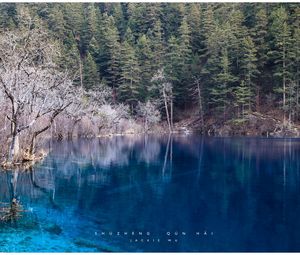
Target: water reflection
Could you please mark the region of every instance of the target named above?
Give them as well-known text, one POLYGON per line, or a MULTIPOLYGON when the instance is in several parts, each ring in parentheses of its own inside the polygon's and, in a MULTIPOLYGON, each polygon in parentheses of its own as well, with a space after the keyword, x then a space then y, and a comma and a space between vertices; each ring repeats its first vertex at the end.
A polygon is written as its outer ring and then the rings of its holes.
POLYGON ((18 234, 4 226, 0 226, 0 234, 12 239, 16 246, 6 243, 0 243, 5 250, 28 251, 36 251, 36 243, 45 242, 44 251, 215 251, 299 251, 300 221, 298 217, 300 210, 299 160, 300 140, 296 139, 230 138, 207 138, 196 136, 129 136, 120 137, 60 142, 51 142, 52 153, 32 171, 22 172, 0 172, 0 201, 9 202, 13 198, 18 198, 28 212, 21 223, 18 234), (179 242, 171 244, 163 241, 150 244, 141 242, 133 243, 125 236, 103 236, 99 234, 102 232, 135 231, 151 232, 152 237, 166 238, 166 232, 185 231, 189 236, 181 236, 179 242), (194 232, 206 230, 215 234, 209 237, 197 237, 194 232), (21 229, 27 229, 25 235, 21 229), (28 223, 31 227, 28 232, 28 223), (60 242, 59 247, 55 241, 60 242))

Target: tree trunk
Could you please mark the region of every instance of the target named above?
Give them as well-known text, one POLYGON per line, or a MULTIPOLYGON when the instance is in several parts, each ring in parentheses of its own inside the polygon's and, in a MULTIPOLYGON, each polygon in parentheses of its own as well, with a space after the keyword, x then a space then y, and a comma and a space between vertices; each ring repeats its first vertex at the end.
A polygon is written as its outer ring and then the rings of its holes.
POLYGON ((164 162, 162 170, 162 176, 164 177, 166 169, 167 161, 167 160, 169 153, 170 144, 171 132, 168 137, 168 140, 165 153, 164 162))
POLYGON ((17 131, 18 127, 17 122, 17 120, 14 114, 11 119, 11 135, 12 139, 9 150, 8 160, 9 162, 13 162, 18 154, 19 154, 19 135, 17 131))
POLYGON ((256 111, 259 112, 260 110, 260 89, 258 85, 256 88, 256 111))
POLYGON ((171 118, 170 116, 171 127, 172 132, 174 130, 173 121, 173 93, 171 96, 170 108, 170 112, 171 118))
POLYGON ((167 119, 169 130, 170 134, 172 132, 170 120, 168 108, 168 104, 166 94, 164 89, 163 88, 163 92, 164 102, 165 108, 167 119))
POLYGON ((12 135, 12 139, 9 151, 9 156, 8 158, 9 162, 13 162, 16 157, 19 153, 19 135, 16 133, 12 135))
POLYGON ((77 122, 78 124, 81 119, 76 119, 73 124, 71 130, 68 134, 68 137, 72 139, 73 137, 73 135, 75 128, 77 124, 77 122))
POLYGON ((80 85, 82 89, 83 87, 83 78, 82 67, 82 63, 81 58, 80 56, 79 63, 80 77, 80 85))
POLYGON ((37 134, 36 132, 35 132, 32 137, 31 140, 29 150, 29 155, 33 155, 35 151, 36 140, 37 134))
POLYGON ((204 124, 203 114, 202 99, 201 90, 200 85, 198 79, 197 81, 197 85, 198 95, 199 111, 201 122, 201 128, 203 128, 204 124))
POLYGON ((285 46, 283 46, 283 73, 284 71, 283 76, 283 110, 284 114, 283 119, 283 125, 286 126, 286 108, 285 110, 286 102, 286 76, 285 78, 286 65, 285 48, 285 46))
POLYGON ((147 133, 148 129, 148 120, 147 116, 143 119, 145 119, 144 122, 144 128, 147 133))

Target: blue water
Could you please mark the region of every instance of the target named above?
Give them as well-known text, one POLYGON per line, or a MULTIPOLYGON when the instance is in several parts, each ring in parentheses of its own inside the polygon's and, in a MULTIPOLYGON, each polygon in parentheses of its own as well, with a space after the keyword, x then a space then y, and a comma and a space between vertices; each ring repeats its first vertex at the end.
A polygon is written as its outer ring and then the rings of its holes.
POLYGON ((229 138, 206 138, 195 136, 152 137, 134 136, 58 142, 50 142, 51 154, 31 171, 17 173, 0 171, 0 202, 9 202, 14 195, 20 200, 25 211, 17 222, 7 223, 0 223, 0 252, 88 252, 111 251, 286 251, 300 251, 300 139, 229 138))

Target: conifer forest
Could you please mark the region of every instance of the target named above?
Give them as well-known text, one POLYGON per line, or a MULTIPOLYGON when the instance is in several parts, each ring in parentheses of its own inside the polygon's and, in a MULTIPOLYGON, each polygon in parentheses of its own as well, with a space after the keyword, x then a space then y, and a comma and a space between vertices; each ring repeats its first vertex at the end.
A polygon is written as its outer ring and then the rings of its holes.
MULTIPOLYGON (((74 125, 84 118, 93 119, 92 124, 81 129, 86 130, 94 125, 93 134, 126 118, 136 128, 136 120, 141 120, 144 131, 161 122, 171 132, 185 125, 207 132, 215 132, 227 123, 232 129, 244 126, 244 130, 237 130, 247 135, 247 129, 259 129, 267 119, 269 124, 259 134, 267 134, 280 131, 297 129, 300 118, 299 60, 300 56, 300 5, 295 3, 88 3, 0 3, 1 49, 8 53, 7 47, 24 47, 24 52, 37 54, 27 61, 22 58, 20 63, 28 68, 38 59, 49 59, 49 63, 39 62, 39 70, 49 70, 49 75, 56 71, 59 77, 51 77, 53 84, 40 86, 44 92, 53 87, 66 94, 70 100, 52 108, 51 123, 60 111, 71 117, 73 123, 69 129, 73 132, 74 125), (40 41, 39 45, 30 45, 30 49, 25 48, 26 35, 31 40, 40 41), (60 80, 58 87, 53 80, 60 80)), ((10 76, 5 68, 13 70, 14 60, 1 56, 1 77, 10 76)), ((4 101, 10 98, 3 82, 2 90, 4 101)), ((42 112, 48 115, 51 110, 46 107, 42 112)), ((56 98, 57 94, 49 92, 52 98, 56 98)), ((40 72, 38 79, 43 79, 40 72)))

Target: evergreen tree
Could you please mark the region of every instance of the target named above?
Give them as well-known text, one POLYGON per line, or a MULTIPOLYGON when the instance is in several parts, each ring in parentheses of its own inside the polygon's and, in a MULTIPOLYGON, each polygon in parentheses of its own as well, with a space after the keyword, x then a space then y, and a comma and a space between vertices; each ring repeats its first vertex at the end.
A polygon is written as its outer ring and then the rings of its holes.
POLYGON ((164 66, 165 74, 169 80, 173 83, 177 83, 180 79, 180 75, 182 66, 181 61, 181 53, 180 46, 177 39, 173 36, 171 36, 171 37, 168 41, 168 47, 166 51, 164 62, 164 66))
POLYGON ((140 94, 144 100, 147 96, 147 92, 149 89, 151 83, 151 79, 154 73, 153 72, 153 60, 154 56, 151 49, 150 45, 150 41, 146 35, 142 35, 138 40, 137 45, 137 54, 140 68, 141 72, 141 83, 139 87, 140 91, 140 94))
POLYGON ((81 26, 80 33, 80 50, 83 56, 85 56, 86 55, 88 50, 89 50, 90 42, 94 36, 96 32, 97 26, 97 19, 96 10, 93 3, 88 3, 83 6, 84 10, 84 19, 81 26))
POLYGON ((120 64, 121 70, 121 74, 120 85, 118 89, 118 94, 121 100, 129 104, 133 110, 137 103, 139 99, 140 69, 134 48, 130 44, 129 42, 125 41, 122 45, 120 64))
POLYGON ((253 109, 255 98, 257 111, 265 109, 258 106, 266 103, 265 96, 274 97, 273 107, 280 106, 284 113, 284 122, 299 120, 300 105, 299 101, 300 89, 299 79, 300 33, 300 7, 296 4, 283 3, 270 5, 258 3, 170 3, 59 3, 19 4, 1 3, 0 8, 0 27, 1 31, 23 26, 27 21, 32 20, 32 26, 42 26, 49 35, 49 40, 55 40, 60 47, 60 56, 55 60, 61 69, 67 69, 74 75, 79 72, 79 76, 73 83, 93 90, 101 82, 114 89, 114 97, 118 91, 121 100, 135 107, 137 100, 145 101, 151 98, 160 98, 163 90, 153 93, 151 78, 162 69, 166 80, 172 85, 167 98, 167 108, 169 115, 170 125, 172 129, 173 102, 178 110, 195 102, 187 96, 196 91, 202 95, 195 94, 202 118, 205 114, 202 109, 208 109, 212 106, 222 110, 235 104, 241 113, 243 108, 253 109))
POLYGON ((286 122, 286 112, 288 111, 287 106, 287 86, 290 84, 291 74, 290 70, 291 66, 291 53, 290 49, 291 45, 291 33, 290 28, 288 22, 288 15, 284 7, 282 6, 277 9, 273 11, 271 16, 272 18, 271 30, 273 38, 273 49, 269 53, 273 58, 275 64, 276 69, 274 75, 279 78, 279 80, 281 83, 281 87, 276 87, 275 91, 282 94, 282 108, 284 112, 283 120, 285 126, 286 122))
POLYGON ((213 6, 210 4, 206 4, 205 8, 204 8, 202 25, 201 28, 201 33, 203 37, 203 44, 200 50, 201 54, 205 59, 204 61, 206 61, 207 56, 209 52, 209 49, 210 39, 215 30, 216 26, 216 22, 214 16, 213 6))
MULTIPOLYGON (((181 25, 179 28, 178 48, 178 52, 180 59, 178 63, 179 67, 179 71, 177 79, 179 81, 176 83, 174 83, 174 93, 177 98, 178 98, 177 102, 180 103, 184 104, 188 99, 182 95, 186 95, 188 92, 189 86, 188 86, 191 82, 191 60, 192 52, 191 39, 191 35, 190 28, 187 22, 187 18, 185 17, 184 17, 181 25)), ((173 53, 177 54, 176 51, 173 53)))
POLYGON ((242 49, 243 45, 243 41, 246 36, 249 32, 245 26, 244 25, 245 20, 244 15, 240 10, 237 10, 233 9, 233 13, 230 17, 230 32, 229 36, 231 56, 233 60, 233 64, 236 70, 237 74, 240 70, 241 59, 243 58, 242 49))
POLYGON ((293 48, 292 46, 293 54, 293 62, 292 60, 293 66, 293 75, 292 79, 295 85, 295 114, 298 119, 299 115, 300 107, 299 101, 300 93, 300 81, 299 83, 300 77, 300 7, 299 7, 295 9, 295 20, 293 24, 293 48))
POLYGON ((1 30, 5 30, 12 29, 17 26, 17 10, 16 3, 1 3, 0 6, 0 14, 1 12, 0 19, 0 28, 1 30))
POLYGON ((53 36, 54 36, 58 39, 63 40, 65 39, 66 31, 66 24, 63 11, 62 5, 53 5, 52 8, 48 8, 47 21, 48 19, 48 26, 51 31, 53 31, 53 36))
POLYGON ((238 117, 242 116, 242 118, 244 118, 245 110, 245 106, 247 106, 248 110, 251 110, 251 104, 250 104, 253 93, 251 91, 250 87, 246 85, 246 83, 243 79, 240 83, 240 85, 235 88, 234 92, 235 100, 235 104, 237 105, 238 109, 238 117))
POLYGON ((135 44, 135 39, 131 29, 130 28, 129 26, 126 31, 124 40, 128 42, 126 43, 129 43, 133 48, 135 44))
MULTIPOLYGON (((252 95, 256 85, 255 83, 255 79, 258 73, 257 66, 256 49, 254 44, 250 36, 248 36, 243 40, 242 49, 242 53, 243 57, 241 60, 241 66, 243 82, 245 82, 251 94, 252 95)), ((250 111, 251 109, 251 99, 250 97, 248 102, 249 108, 250 111)))
POLYGON ((227 105, 228 106, 230 101, 230 97, 229 97, 232 91, 232 83, 236 81, 236 77, 235 77, 231 74, 230 67, 228 52, 227 48, 222 49, 222 54, 220 60, 220 72, 214 79, 216 83, 215 87, 211 89, 210 96, 211 94, 211 100, 212 104, 216 107, 216 109, 222 110, 223 114, 223 118, 225 121, 227 105))
POLYGON ((119 32, 121 38, 123 38, 124 35, 126 31, 127 23, 126 19, 125 18, 122 6, 124 4, 120 3, 114 3, 113 7, 112 8, 112 13, 114 17, 116 27, 119 32))
POLYGON ((154 55, 153 64, 154 72, 156 72, 162 67, 164 50, 164 46, 162 33, 162 29, 160 20, 157 20, 154 26, 153 30, 148 31, 149 36, 151 45, 151 48, 154 55))
POLYGON ((255 44, 257 50, 258 68, 261 71, 263 71, 268 57, 267 55, 268 49, 267 37, 268 33, 267 28, 268 30, 268 20, 266 10, 266 9, 263 5, 256 14, 255 19, 255 25, 253 29, 252 28, 253 34, 252 38, 255 44))
POLYGON ((98 86, 99 86, 100 81, 96 63, 95 62, 93 59, 93 58, 90 53, 87 53, 87 57, 85 59, 83 63, 83 84, 86 89, 90 89, 94 88, 94 89, 98 86))
POLYGON ((201 20, 202 16, 201 9, 201 5, 200 5, 196 3, 193 3, 188 5, 187 14, 188 12, 187 19, 188 25, 190 29, 191 40, 190 41, 191 46, 194 53, 199 53, 200 48, 203 39, 201 33, 201 20))
POLYGON ((179 28, 179 42, 180 50, 179 48, 181 60, 182 58, 181 65, 184 67, 182 68, 188 69, 189 67, 188 65, 190 64, 192 51, 191 48, 191 35, 190 28, 187 22, 187 18, 185 17, 184 17, 181 25, 179 28))
POLYGON ((252 37, 255 44, 255 47, 257 51, 257 68, 260 74, 260 76, 257 80, 256 93, 256 110, 259 110, 260 104, 260 92, 264 88, 266 92, 267 91, 263 84, 266 84, 266 80, 268 79, 268 73, 266 69, 266 65, 268 60, 268 56, 267 54, 269 50, 268 39, 268 20, 266 8, 265 6, 261 6, 257 12, 255 14, 255 24, 252 30, 252 37))
POLYGON ((119 84, 120 72, 120 51, 121 49, 119 35, 117 28, 116 29, 114 18, 104 13, 100 24, 99 33, 97 37, 97 41, 99 42, 99 53, 97 54, 97 58, 96 62, 100 65, 101 76, 105 78, 108 85, 113 88, 117 88, 119 84))

